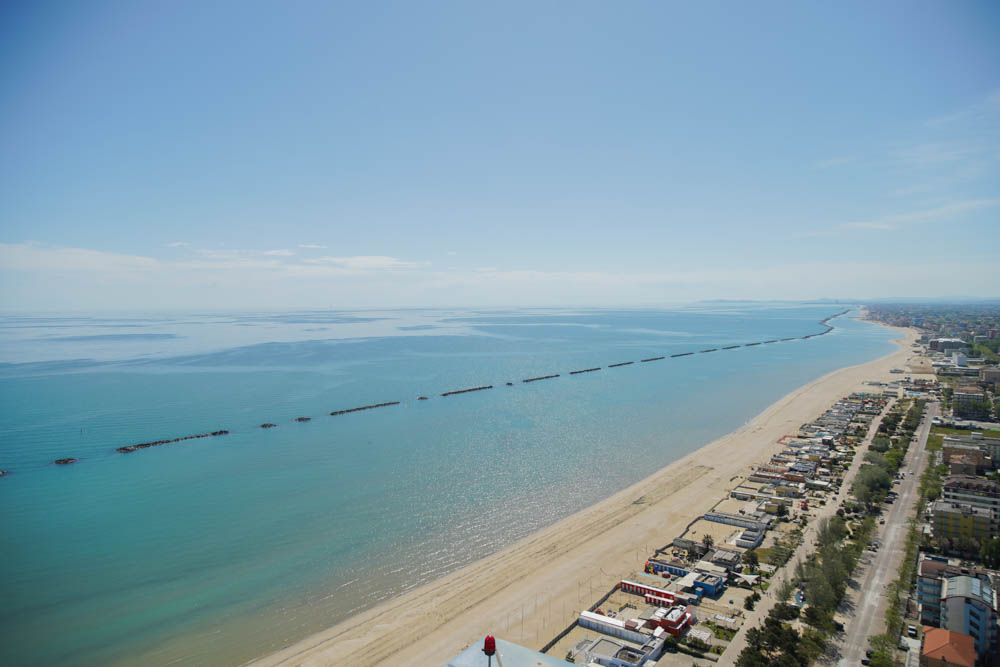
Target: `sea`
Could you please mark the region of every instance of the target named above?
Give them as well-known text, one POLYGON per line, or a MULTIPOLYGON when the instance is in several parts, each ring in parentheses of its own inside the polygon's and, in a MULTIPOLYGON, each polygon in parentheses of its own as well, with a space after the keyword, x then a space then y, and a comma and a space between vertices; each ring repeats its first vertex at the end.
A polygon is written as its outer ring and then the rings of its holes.
POLYGON ((236 665, 275 650, 503 548, 626 487, 748 421, 786 393, 840 367, 866 362, 893 352, 894 331, 856 319, 860 311, 852 305, 716 302, 657 309, 406 310, 374 311, 74 313, 62 315, 7 315, 0 319, 0 470, 8 471, 0 480, 0 665, 236 665), (118 447, 226 429, 228 435, 182 440, 122 454, 118 447), (722 347, 784 338, 795 340, 727 350, 722 347), (383 403, 391 405, 330 416, 334 412, 383 403), (487 385, 491 389, 441 396, 449 392, 487 385))

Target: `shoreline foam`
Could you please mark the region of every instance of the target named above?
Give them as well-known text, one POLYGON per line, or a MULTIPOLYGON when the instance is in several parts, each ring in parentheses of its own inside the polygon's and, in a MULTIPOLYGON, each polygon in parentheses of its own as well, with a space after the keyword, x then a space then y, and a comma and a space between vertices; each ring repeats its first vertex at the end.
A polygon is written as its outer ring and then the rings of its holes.
POLYGON ((633 572, 653 549, 669 543, 685 526, 716 504, 755 465, 780 448, 776 439, 797 429, 847 393, 863 389, 864 380, 892 379, 889 369, 904 365, 915 335, 912 330, 894 329, 903 335, 893 341, 899 349, 879 359, 833 371, 785 395, 739 429, 713 441, 604 500, 531 535, 498 552, 250 663, 254 665, 317 665, 350 664, 441 665, 487 632, 537 649, 568 624, 601 593, 609 589, 622 575, 633 572))

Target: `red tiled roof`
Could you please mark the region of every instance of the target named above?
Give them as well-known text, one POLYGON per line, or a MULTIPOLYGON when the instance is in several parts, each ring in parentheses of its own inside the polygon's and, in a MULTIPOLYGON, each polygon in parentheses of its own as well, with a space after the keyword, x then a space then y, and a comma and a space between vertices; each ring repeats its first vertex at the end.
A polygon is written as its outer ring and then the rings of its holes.
POLYGON ((974 667, 977 656, 974 646, 974 639, 970 636, 938 628, 925 627, 923 653, 925 657, 943 661, 953 665, 968 667, 974 667))

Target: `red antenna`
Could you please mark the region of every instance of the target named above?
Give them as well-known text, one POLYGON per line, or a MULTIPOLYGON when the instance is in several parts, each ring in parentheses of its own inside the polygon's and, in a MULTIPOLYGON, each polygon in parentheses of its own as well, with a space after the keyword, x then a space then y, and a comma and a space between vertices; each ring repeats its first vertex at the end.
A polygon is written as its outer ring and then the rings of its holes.
POLYGON ((487 635, 484 640, 483 652, 488 658, 488 665, 492 665, 492 657, 496 652, 495 638, 491 635, 487 635))

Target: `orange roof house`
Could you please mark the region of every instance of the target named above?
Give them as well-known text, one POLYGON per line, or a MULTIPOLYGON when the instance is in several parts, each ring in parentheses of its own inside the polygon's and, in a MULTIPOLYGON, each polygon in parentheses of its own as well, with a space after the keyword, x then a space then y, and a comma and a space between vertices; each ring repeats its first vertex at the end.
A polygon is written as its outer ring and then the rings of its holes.
POLYGON ((977 657, 972 636, 938 628, 924 626, 924 641, 920 664, 929 667, 943 667, 947 665, 953 667, 974 667, 977 657))

